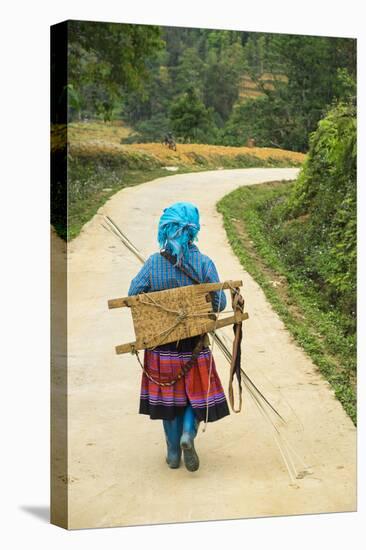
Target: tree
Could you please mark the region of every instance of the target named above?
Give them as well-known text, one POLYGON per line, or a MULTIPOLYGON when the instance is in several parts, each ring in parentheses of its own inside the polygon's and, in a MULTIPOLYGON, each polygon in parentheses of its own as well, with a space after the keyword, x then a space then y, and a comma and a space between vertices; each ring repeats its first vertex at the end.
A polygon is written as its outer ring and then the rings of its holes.
MULTIPOLYGON (((311 134, 308 157, 295 184, 292 195, 285 208, 285 214, 296 229, 296 221, 300 219, 305 220, 298 224, 300 237, 309 244, 306 253, 302 250, 300 258, 294 257, 298 266, 306 276, 310 276, 335 305, 355 318, 357 236, 356 232, 357 152, 356 110, 354 99, 350 98, 346 101, 334 104, 317 126, 316 131, 311 134)), ((296 247, 296 238, 293 245, 296 247)))
POLYGON ((206 107, 212 107, 220 116, 223 123, 227 120, 232 111, 234 103, 238 100, 240 81, 245 69, 245 61, 242 47, 237 41, 223 50, 219 56, 211 56, 206 73, 204 99, 206 107))
POLYGON ((90 110, 97 111, 97 106, 108 119, 116 101, 121 100, 123 92, 142 89, 142 84, 149 74, 146 65, 147 59, 155 54, 163 45, 160 35, 159 27, 155 26, 92 22, 86 21, 69 21, 68 26, 69 47, 68 56, 68 80, 76 94, 82 97, 90 84, 93 89, 88 98, 88 106, 90 110))
POLYGON ((174 132, 185 140, 192 140, 196 142, 202 141, 210 143, 215 136, 216 130, 213 120, 213 114, 211 109, 207 109, 201 100, 198 98, 194 89, 190 87, 187 92, 177 99, 171 106, 170 115, 171 124, 174 132))
POLYGON ((174 87, 175 93, 180 94, 183 90, 187 88, 187 85, 191 86, 195 91, 197 95, 202 96, 204 84, 205 65, 198 53, 195 47, 185 49, 180 57, 177 67, 172 72, 174 76, 174 87))
MULTIPOLYGON (((351 39, 342 39, 325 37, 286 35, 272 35, 270 43, 271 47, 269 61, 274 58, 279 60, 287 77, 287 81, 277 82, 275 89, 275 93, 282 105, 283 119, 283 125, 286 130, 285 143, 296 150, 306 151, 308 144, 308 135, 315 130, 317 123, 324 115, 333 100, 338 94, 338 68, 345 68, 351 75, 355 74, 355 57, 351 55, 355 47, 355 41, 351 39)), ((270 98, 274 93, 268 90, 267 94, 270 98)))
POLYGON ((242 146, 246 144, 249 138, 254 138, 257 146, 276 147, 283 147, 285 140, 286 129, 283 126, 283 120, 284 116, 281 103, 274 97, 270 98, 266 96, 255 99, 251 98, 237 104, 234 108, 222 132, 222 140, 224 145, 242 146))
POLYGON ((247 99, 233 111, 223 133, 225 143, 243 143, 244 138, 250 134, 257 139, 258 144, 268 146, 274 145, 287 149, 302 151, 307 151, 309 134, 314 131, 318 122, 323 116, 334 99, 340 99, 355 92, 353 76, 355 72, 355 41, 351 39, 288 35, 263 35, 259 33, 249 38, 245 46, 245 54, 247 65, 247 70, 264 97, 256 99, 247 99), (263 71, 267 71, 272 77, 270 83, 263 80, 263 71))

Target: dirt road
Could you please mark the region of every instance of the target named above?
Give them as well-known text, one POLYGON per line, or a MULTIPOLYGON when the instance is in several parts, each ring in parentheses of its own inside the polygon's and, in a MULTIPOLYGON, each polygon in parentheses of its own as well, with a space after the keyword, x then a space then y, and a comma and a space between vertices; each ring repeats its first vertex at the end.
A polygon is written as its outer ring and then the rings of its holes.
MULTIPOLYGON (((192 475, 183 467, 171 471, 165 463, 165 444, 161 421, 153 421, 137 413, 140 382, 140 367, 131 355, 114 355, 114 346, 134 339, 129 310, 107 310, 107 299, 126 296, 130 281, 140 267, 139 262, 110 234, 101 227, 101 217, 97 214, 69 246, 68 328, 69 346, 69 515, 71 528, 161 523, 356 510, 356 431, 327 383, 318 373, 311 361, 295 343, 257 285, 243 269, 228 244, 220 216, 215 209, 215 202, 238 186, 280 179, 294 179, 298 169, 243 169, 176 175, 120 191, 99 210, 99 214, 109 214, 147 256, 156 251, 156 227, 163 207, 179 200, 193 201, 200 208, 202 223, 198 247, 215 260, 221 279, 242 279, 250 319, 245 322, 244 364, 247 372, 274 402, 289 413, 289 438, 297 451, 312 468, 313 474, 299 481, 298 487, 292 486, 269 429, 245 393, 243 411, 208 425, 206 433, 198 433, 196 446, 200 456, 201 468, 192 475)), ((228 382, 228 367, 217 348, 215 354, 219 372, 225 388, 228 382)))

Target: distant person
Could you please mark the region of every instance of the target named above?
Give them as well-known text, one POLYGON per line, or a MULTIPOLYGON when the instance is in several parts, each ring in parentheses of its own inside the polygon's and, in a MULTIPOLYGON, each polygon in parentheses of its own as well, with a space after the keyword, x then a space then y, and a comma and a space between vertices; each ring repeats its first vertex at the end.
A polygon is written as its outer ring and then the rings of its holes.
POLYGON ((176 151, 176 142, 172 132, 168 132, 165 136, 163 143, 173 150, 176 151))

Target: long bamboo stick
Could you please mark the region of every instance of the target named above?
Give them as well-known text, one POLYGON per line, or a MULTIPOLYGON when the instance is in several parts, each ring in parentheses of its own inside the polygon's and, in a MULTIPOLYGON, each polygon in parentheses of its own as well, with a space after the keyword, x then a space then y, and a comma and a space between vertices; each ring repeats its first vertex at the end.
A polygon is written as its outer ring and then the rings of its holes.
MULTIPOLYGON (((105 219, 110 227, 110 231, 125 244, 126 247, 139 259, 141 263, 145 263, 146 259, 137 248, 120 229, 117 225, 109 216, 105 216, 105 219)), ((243 375, 248 391, 253 391, 262 398, 280 420, 285 423, 284 419, 274 407, 260 391, 241 366, 241 371, 243 375), (248 390, 250 386, 251 390, 248 390)), ((230 351, 219 335, 215 332, 210 332, 210 336, 214 339, 227 361, 231 364, 232 359, 232 355, 230 351)), ((108 228, 102 224, 105 229, 108 228)))
MULTIPOLYGON (((289 474, 291 481, 294 481, 294 475, 297 479, 310 472, 307 466, 302 472, 298 473, 294 465, 291 455, 291 449, 288 444, 285 444, 280 435, 278 428, 268 413, 264 412, 263 405, 267 405, 269 408, 282 423, 286 424, 285 420, 281 415, 257 387, 241 366, 241 371, 244 380, 244 384, 252 398, 257 405, 264 418, 268 421, 275 433, 274 434, 282 458, 289 474), (291 462, 291 468, 286 458, 286 454, 291 462)), ((107 223, 106 227, 103 223, 102 226, 113 234, 139 259, 141 263, 145 263, 146 260, 142 254, 121 230, 113 220, 108 216, 103 217, 107 223)), ((232 354, 220 336, 215 332, 209 333, 220 349, 227 361, 231 364, 232 354)), ((299 458, 296 453, 292 451, 294 457, 299 458)))

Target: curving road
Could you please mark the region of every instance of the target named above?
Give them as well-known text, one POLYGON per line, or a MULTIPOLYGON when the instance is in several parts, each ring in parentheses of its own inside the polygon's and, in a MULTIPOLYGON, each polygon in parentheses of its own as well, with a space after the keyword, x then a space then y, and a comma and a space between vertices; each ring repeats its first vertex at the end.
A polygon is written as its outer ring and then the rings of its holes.
MULTIPOLYGON (((75 528, 162 523, 356 510, 356 430, 336 399, 329 385, 318 373, 311 361, 295 343, 253 279, 245 272, 228 244, 220 215, 214 205, 223 196, 239 186, 280 179, 294 179, 298 169, 239 169, 170 176, 120 191, 105 204, 69 246, 68 319, 69 353, 69 434, 68 449, 69 471, 69 526, 75 528), (114 355, 114 346, 134 339, 130 312, 123 309, 109 311, 106 300, 126 295, 130 281, 140 267, 138 260, 112 235, 102 228, 100 214, 109 214, 146 256, 156 250, 156 224, 164 207, 179 200, 192 201, 200 208, 202 225, 198 247, 215 260, 221 279, 242 279, 250 319, 245 322, 244 362, 247 372, 264 392, 289 418, 288 437, 297 452, 312 468, 313 474, 292 485, 268 427, 248 397, 244 393, 244 411, 208 425, 205 433, 199 432, 196 445, 202 466, 194 475, 184 469, 170 470, 165 463, 165 443, 161 424, 137 413, 140 381, 140 367, 131 355, 114 355)), ((228 367, 217 348, 214 354, 225 389, 228 382, 228 367)))

